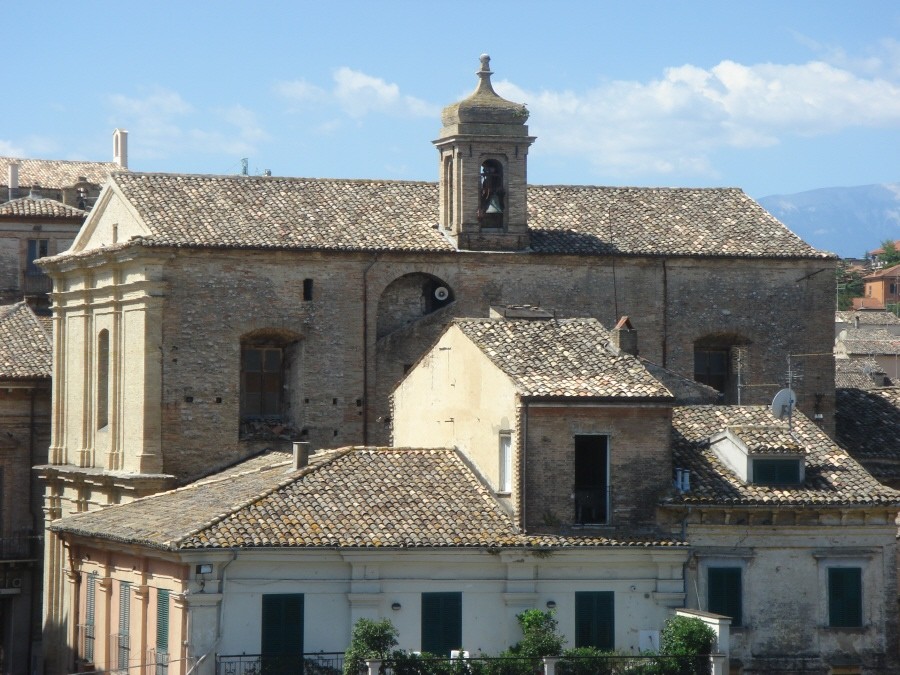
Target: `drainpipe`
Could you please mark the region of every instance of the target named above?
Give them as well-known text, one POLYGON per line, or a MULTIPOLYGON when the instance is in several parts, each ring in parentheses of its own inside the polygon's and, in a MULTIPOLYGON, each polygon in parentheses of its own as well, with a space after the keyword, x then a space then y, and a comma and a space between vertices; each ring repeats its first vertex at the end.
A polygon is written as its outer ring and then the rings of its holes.
POLYGON ((526 456, 528 419, 528 405, 527 401, 521 401, 519 409, 519 418, 520 436, 519 440, 520 450, 519 454, 520 458, 520 517, 521 529, 523 533, 527 533, 526 524, 526 508, 527 460, 526 456))

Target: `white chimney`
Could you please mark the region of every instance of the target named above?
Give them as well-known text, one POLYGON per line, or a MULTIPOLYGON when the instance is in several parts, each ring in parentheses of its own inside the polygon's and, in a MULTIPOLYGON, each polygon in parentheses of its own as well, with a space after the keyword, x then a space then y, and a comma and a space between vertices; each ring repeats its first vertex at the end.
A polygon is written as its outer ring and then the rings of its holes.
POLYGON ((116 128, 113 133, 113 160, 121 169, 128 169, 127 140, 128 132, 123 129, 116 128))
POLYGON ((293 455, 292 470, 297 470, 308 465, 309 459, 309 453, 310 443, 303 441, 293 442, 293 455))
POLYGON ((8 166, 8 182, 9 200, 12 200, 16 198, 19 185, 19 164, 16 162, 10 162, 8 166))

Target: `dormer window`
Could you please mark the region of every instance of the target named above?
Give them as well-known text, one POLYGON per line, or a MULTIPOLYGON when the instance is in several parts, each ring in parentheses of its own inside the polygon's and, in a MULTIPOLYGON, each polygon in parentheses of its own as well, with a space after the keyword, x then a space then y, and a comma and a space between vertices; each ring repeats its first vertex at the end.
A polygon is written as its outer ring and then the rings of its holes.
POLYGON ((732 426, 710 437, 710 446, 718 458, 745 483, 764 486, 801 485, 805 478, 805 448, 793 435, 787 427, 777 426, 747 426, 732 426))
POLYGON ((483 227, 503 228, 503 214, 505 210, 505 195, 502 165, 496 160, 491 159, 484 162, 481 167, 480 186, 480 196, 478 214, 479 221, 483 227))
POLYGON ((758 459, 752 460, 752 483, 758 485, 796 485, 800 483, 801 467, 802 460, 797 458, 783 459, 758 459))

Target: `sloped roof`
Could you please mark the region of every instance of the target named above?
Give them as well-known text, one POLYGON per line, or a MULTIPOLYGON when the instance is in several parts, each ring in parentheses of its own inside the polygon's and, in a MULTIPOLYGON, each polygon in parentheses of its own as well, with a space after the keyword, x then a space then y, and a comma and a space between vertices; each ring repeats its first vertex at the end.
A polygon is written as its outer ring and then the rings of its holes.
POLYGON ((673 415, 674 466, 691 470, 690 491, 672 497, 669 503, 724 505, 844 505, 863 504, 900 505, 900 493, 881 484, 844 450, 829 439, 827 435, 801 413, 794 413, 791 437, 805 449, 805 483, 797 486, 767 486, 747 484, 722 463, 710 446, 710 436, 728 427, 749 426, 780 428, 787 434, 787 422, 778 420, 766 406, 692 406, 675 408, 673 415))
POLYGON ((25 197, 0 204, 0 218, 44 219, 49 218, 83 221, 87 215, 87 211, 75 208, 53 199, 25 197))
POLYGON ((726 427, 746 446, 748 454, 755 455, 772 455, 789 454, 793 455, 804 452, 805 448, 795 437, 786 425, 770 425, 739 424, 726 427))
POLYGON ((848 354, 871 355, 900 355, 900 336, 895 335, 884 329, 867 327, 858 329, 852 328, 846 329, 846 336, 837 340, 836 344, 838 350, 848 354))
POLYGON ((38 185, 45 188, 59 189, 75 185, 83 176, 89 183, 103 184, 111 172, 124 170, 114 162, 101 162, 31 159, 21 159, 9 157, 0 157, 0 186, 8 187, 9 165, 16 162, 19 166, 18 177, 20 186, 27 187, 38 185))
POLYGON ((892 278, 900 276, 900 264, 899 264, 877 270, 863 277, 864 281, 876 280, 882 278, 892 278))
POLYGON ((454 449, 345 448, 312 455, 309 466, 294 472, 286 462, 200 481, 184 488, 56 521, 51 529, 78 535, 135 543, 168 550, 244 547, 353 548, 411 548, 627 546, 680 546, 676 541, 618 541, 600 537, 566 537, 521 535, 485 486, 476 477, 454 449))
POLYGON ((900 325, 900 318, 895 313, 884 310, 860 310, 856 311, 836 311, 836 322, 841 322, 851 324, 855 324, 857 318, 861 326, 896 325, 900 325))
POLYGON ((26 302, 20 302, 12 305, 0 306, 0 379, 23 379, 46 378, 51 377, 52 350, 50 337, 44 326, 26 302))
MULTIPOLYGON (((853 388, 840 388, 836 390, 836 403, 835 416, 837 441, 855 458, 866 465, 872 460, 885 459, 900 461, 900 386, 880 389, 864 390, 853 388)), ((896 477, 900 478, 900 470, 896 477)))
POLYGON ((490 318, 486 319, 456 319, 453 323, 503 372, 512 380, 521 395, 532 397, 583 397, 673 400, 673 396, 658 380, 653 377, 636 357, 623 353, 618 355, 609 350, 610 337, 608 331, 595 319, 550 319, 524 320, 490 318))
POLYGON ((865 390, 886 386, 890 383, 883 368, 872 358, 835 358, 835 388, 851 388, 865 390))
MULTIPOLYGON (((151 231, 141 244, 153 246, 302 249, 319 250, 455 252, 456 248, 438 228, 438 184, 431 182, 415 182, 169 174, 117 173, 112 178, 151 231)), ((532 251, 548 254, 714 256, 829 258, 834 256, 809 246, 738 189, 613 188, 580 186, 528 186, 528 215, 532 251)))

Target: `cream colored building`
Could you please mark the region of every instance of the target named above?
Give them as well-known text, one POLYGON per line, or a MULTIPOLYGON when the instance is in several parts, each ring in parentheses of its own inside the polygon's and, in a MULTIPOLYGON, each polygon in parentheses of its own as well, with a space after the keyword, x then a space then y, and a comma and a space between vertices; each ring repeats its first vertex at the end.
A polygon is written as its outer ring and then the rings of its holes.
MULTIPOLYGON (((439 159, 437 183, 114 172, 70 250, 41 262, 54 283, 53 435, 48 464, 42 467, 48 522, 184 485, 242 461, 260 451, 306 440, 316 449, 388 443, 392 428, 390 392, 454 317, 487 317, 492 305, 540 304, 562 315, 613 324, 625 313, 642 334, 641 356, 685 378, 713 384, 728 402, 737 398, 739 380, 746 401, 770 400, 788 354, 806 354, 806 376, 797 389, 802 409, 832 425, 834 371, 828 352, 832 341, 833 256, 808 246, 738 189, 675 189, 529 185, 527 110, 494 94, 487 57, 482 59, 475 93, 445 109, 436 145, 439 159)), ((64 548, 50 532, 46 558, 45 631, 50 669, 62 669, 75 633, 64 548)), ((663 434, 665 409, 655 401, 635 414, 649 416, 653 429, 663 434)), ((635 418, 628 433, 636 434, 643 424, 635 418)), ((652 474, 664 475, 664 458, 652 474)))

